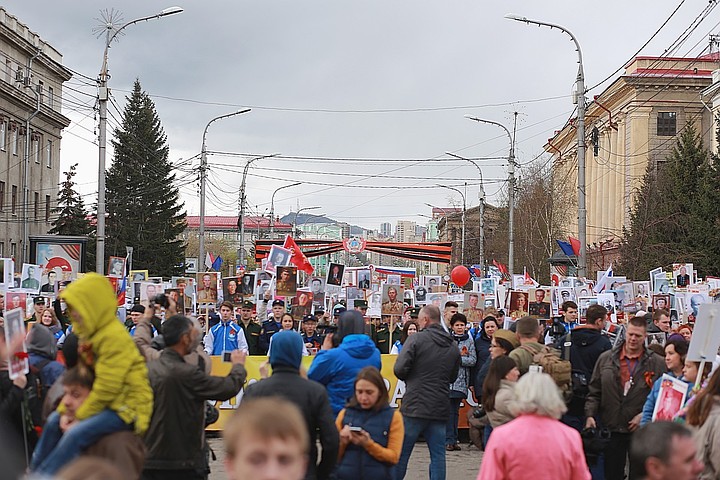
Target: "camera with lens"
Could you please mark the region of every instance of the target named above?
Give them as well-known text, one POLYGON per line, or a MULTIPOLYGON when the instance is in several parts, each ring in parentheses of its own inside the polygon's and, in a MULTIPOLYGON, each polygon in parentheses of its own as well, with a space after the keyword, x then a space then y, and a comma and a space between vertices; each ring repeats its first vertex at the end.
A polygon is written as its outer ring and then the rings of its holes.
POLYGON ((161 293, 152 298, 150 304, 153 305, 157 305, 162 307, 166 309, 169 308, 169 301, 168 296, 163 293, 161 293))

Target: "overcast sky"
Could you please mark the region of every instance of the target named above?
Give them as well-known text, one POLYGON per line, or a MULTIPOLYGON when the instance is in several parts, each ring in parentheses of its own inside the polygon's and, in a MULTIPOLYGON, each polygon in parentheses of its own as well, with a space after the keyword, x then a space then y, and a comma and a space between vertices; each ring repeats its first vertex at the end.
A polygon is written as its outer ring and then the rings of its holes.
MULTIPOLYGON (((577 69, 577 55, 569 38, 558 32, 504 19, 507 12, 567 26, 577 37, 583 49, 587 86, 595 85, 625 63, 646 42, 675 9, 681 0, 609 0, 604 2, 495 0, 391 1, 290 0, 125 1, 112 3, 95 0, 12 0, 4 7, 63 54, 65 66, 95 79, 101 66, 103 42, 93 34, 102 8, 120 10, 126 22, 176 4, 184 8, 184 13, 131 26, 110 51, 110 87, 121 110, 136 76, 154 100, 169 141, 173 163, 200 153, 203 128, 212 117, 247 107, 253 112, 214 123, 208 132, 208 149, 214 151, 341 159, 385 159, 377 162, 306 160, 271 158, 254 162, 246 185, 250 213, 267 212, 274 189, 300 180, 304 184, 278 192, 274 209, 279 216, 300 208, 318 206, 317 213, 376 230, 381 222, 408 219, 426 223, 430 210, 426 203, 443 207, 461 197, 435 184, 462 186, 467 181, 467 206, 478 205, 477 169, 463 161, 429 162, 449 151, 468 157, 492 157, 481 161, 489 202, 498 203, 505 185, 508 141, 502 129, 462 118, 466 113, 512 125, 513 112, 518 110, 517 160, 521 165, 541 154, 543 145, 574 110, 570 95, 577 69), (381 186, 402 188, 368 189, 356 186, 381 186)), ((78 183, 90 204, 97 190, 97 151, 92 110, 95 87, 78 74, 66 85, 87 94, 66 90, 66 115, 74 121, 63 136, 61 160, 63 171, 72 163, 80 163, 78 183)), ((208 214, 236 215, 243 157, 211 155, 208 214)), ((707 0, 688 0, 641 54, 660 55, 708 4, 707 0)), ((708 45, 707 34, 716 32, 720 15, 715 11, 675 53, 694 57, 708 45)), ((181 170, 183 199, 189 215, 199 214, 198 186, 181 170)), ((587 95, 599 94, 609 81, 587 95)))

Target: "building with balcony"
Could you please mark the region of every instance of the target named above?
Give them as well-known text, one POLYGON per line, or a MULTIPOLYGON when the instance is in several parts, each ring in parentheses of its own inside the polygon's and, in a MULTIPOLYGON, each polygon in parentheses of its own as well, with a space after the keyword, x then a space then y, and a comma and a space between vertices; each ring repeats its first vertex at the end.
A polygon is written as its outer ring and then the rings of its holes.
POLYGON ((70 120, 61 113, 63 102, 63 84, 72 77, 71 71, 62 65, 62 54, 0 6, 0 224, 0 257, 14 257, 19 264, 25 259, 23 253, 29 254, 29 247, 24 240, 24 231, 28 236, 47 234, 53 219, 51 211, 56 205, 60 175, 60 147, 62 130, 70 125, 70 120))

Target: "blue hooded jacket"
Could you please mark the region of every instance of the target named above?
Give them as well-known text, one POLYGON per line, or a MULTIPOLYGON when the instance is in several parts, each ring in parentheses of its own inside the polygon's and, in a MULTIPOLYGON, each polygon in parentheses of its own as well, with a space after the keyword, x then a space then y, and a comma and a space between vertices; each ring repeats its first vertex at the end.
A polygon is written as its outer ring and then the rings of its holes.
POLYGON ((308 372, 308 377, 326 386, 333 413, 336 415, 344 408, 346 403, 354 394, 354 382, 359 371, 366 366, 373 366, 381 370, 381 354, 370 337, 364 334, 351 334, 344 337, 338 347, 330 350, 320 350, 313 361, 308 372))

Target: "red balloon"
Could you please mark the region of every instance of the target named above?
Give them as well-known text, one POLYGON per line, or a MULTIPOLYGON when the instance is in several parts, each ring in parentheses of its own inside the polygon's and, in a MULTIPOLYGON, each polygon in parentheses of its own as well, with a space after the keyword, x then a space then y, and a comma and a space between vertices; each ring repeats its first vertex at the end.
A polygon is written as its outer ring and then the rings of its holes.
POLYGON ((465 266, 459 265, 454 267, 451 273, 451 278, 455 285, 462 287, 467 284, 471 277, 470 271, 465 266))

